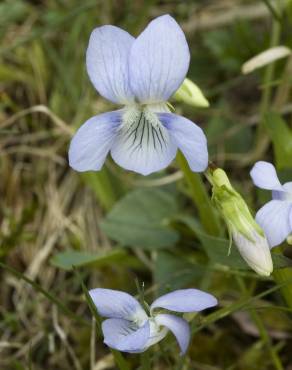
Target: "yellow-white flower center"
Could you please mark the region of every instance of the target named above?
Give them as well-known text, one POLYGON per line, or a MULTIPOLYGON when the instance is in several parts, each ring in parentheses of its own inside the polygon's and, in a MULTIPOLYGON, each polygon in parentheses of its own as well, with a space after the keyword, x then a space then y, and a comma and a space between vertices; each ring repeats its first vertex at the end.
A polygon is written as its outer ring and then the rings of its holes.
POLYGON ((157 114, 148 106, 137 106, 133 105, 125 108, 121 125, 119 129, 119 139, 123 141, 125 148, 134 154, 140 150, 153 151, 151 150, 159 151, 163 151, 167 146, 170 140, 168 131, 159 120, 157 114))

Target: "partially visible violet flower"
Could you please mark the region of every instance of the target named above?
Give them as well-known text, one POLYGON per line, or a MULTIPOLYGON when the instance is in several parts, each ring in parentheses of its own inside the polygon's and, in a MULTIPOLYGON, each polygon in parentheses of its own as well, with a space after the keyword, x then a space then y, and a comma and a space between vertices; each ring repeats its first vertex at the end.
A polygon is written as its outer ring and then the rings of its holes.
POLYGON ((126 169, 145 175, 158 171, 168 166, 175 157, 178 148, 183 152, 192 170, 199 173, 206 169, 208 161, 207 141, 202 129, 186 118, 170 113, 167 104, 167 99, 181 86, 189 67, 190 55, 188 45, 183 32, 175 20, 169 14, 154 19, 136 39, 125 31, 117 27, 108 25, 97 28, 91 34, 86 55, 87 71, 91 81, 98 92, 104 97, 114 103, 125 105, 122 109, 101 114, 91 118, 82 125, 72 139, 69 151, 69 162, 71 167, 78 171, 100 170, 109 152, 116 163, 126 169))
POLYGON ((289 235, 292 231, 292 182, 288 182, 282 185, 279 180, 274 166, 270 162, 260 161, 255 164, 250 173, 254 184, 260 188, 270 190, 272 191, 272 199, 259 210, 256 215, 256 220, 263 229, 267 237, 269 243, 271 247, 281 244, 289 235))
POLYGON ((217 305, 217 299, 212 295, 196 289, 189 289, 177 290, 157 298, 150 307, 150 315, 148 315, 137 300, 133 297, 125 292, 115 290, 98 288, 88 291, 100 315, 107 318, 102 324, 102 329, 104 337, 104 343, 110 347, 124 352, 135 353, 144 352, 151 346, 163 339, 167 334, 169 330, 174 334, 181 349, 181 354, 185 353, 188 347, 190 339, 190 329, 186 320, 178 316, 171 314, 158 312, 154 312, 155 309, 160 308, 181 313, 202 311, 207 308, 217 305))

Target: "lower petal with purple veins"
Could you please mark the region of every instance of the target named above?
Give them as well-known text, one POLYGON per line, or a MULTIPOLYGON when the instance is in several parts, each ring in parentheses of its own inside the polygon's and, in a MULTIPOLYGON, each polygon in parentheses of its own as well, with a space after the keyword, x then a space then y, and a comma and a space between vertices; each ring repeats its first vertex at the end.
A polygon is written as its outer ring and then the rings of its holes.
POLYGON ((119 129, 117 136, 112 146, 111 153, 112 157, 117 164, 126 169, 145 175, 161 170, 168 166, 175 157, 177 150, 177 146, 173 141, 167 129, 160 122, 157 115, 147 108, 140 109, 132 107, 125 110, 123 118, 123 122, 119 129))
POLYGON ((150 326, 148 320, 144 325, 140 327, 130 321, 122 319, 108 319, 102 322, 102 329, 104 337, 104 343, 110 347, 117 350, 125 352, 133 353, 137 353, 145 351, 147 349, 146 344, 149 339, 150 333, 150 326))

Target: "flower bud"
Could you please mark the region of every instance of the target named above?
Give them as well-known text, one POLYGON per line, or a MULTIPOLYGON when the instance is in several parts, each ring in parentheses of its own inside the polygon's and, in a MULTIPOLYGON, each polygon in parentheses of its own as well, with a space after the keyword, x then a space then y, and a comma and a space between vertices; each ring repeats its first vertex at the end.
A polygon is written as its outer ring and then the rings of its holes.
POLYGON ((181 101, 189 105, 197 107, 201 107, 204 108, 209 107, 209 103, 208 101, 203 94, 200 88, 193 82, 190 79, 186 78, 185 79, 180 87, 176 92, 174 95, 174 97, 177 101, 181 101))
POLYGON ((269 246, 265 235, 262 229, 256 222, 252 216, 247 205, 239 193, 234 190, 225 172, 221 169, 217 169, 210 173, 209 174, 209 179, 212 185, 212 200, 224 219, 228 228, 229 233, 243 258, 250 267, 260 275, 269 276, 273 270, 273 265, 269 246))

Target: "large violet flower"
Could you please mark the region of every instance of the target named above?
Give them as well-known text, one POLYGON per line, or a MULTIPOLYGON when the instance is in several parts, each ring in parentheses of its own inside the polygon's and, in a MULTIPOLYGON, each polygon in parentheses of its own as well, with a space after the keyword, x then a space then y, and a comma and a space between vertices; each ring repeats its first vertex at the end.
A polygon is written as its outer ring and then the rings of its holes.
POLYGON ((272 199, 259 210, 256 215, 256 220, 263 229, 267 237, 269 243, 271 247, 281 244, 289 235, 292 231, 292 182, 288 182, 282 185, 279 180, 274 166, 271 163, 260 161, 255 164, 250 173, 254 184, 260 188, 270 190, 272 191, 272 199))
POLYGON ((188 312, 197 312, 216 305, 218 300, 212 295, 196 289, 185 289, 172 292, 157 298, 150 307, 150 316, 148 316, 138 301, 134 297, 124 292, 115 290, 98 288, 88 291, 100 315, 109 318, 102 322, 102 329, 104 337, 104 343, 114 349, 125 352, 136 353, 143 352, 164 338, 169 330, 175 335, 183 355, 187 351, 190 339, 190 329, 187 321, 178 316, 166 313, 155 313, 154 309, 159 308, 183 313, 188 312))
POLYGON ((69 151, 69 162, 71 167, 78 171, 100 170, 109 152, 116 163, 125 168, 145 175, 158 171, 166 167, 176 157, 177 147, 183 152, 192 170, 198 172, 204 171, 207 166, 208 158, 206 137, 201 129, 191 121, 178 115, 171 114, 167 106, 167 101, 183 82, 189 67, 190 55, 188 46, 184 34, 179 26, 171 16, 165 15, 154 19, 136 39, 125 31, 117 27, 108 25, 97 28, 91 34, 86 55, 86 63, 89 76, 94 86, 101 95, 112 102, 123 105, 122 109, 105 113, 92 117, 81 126, 72 140, 69 151))

